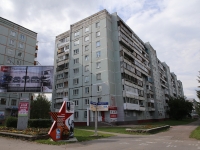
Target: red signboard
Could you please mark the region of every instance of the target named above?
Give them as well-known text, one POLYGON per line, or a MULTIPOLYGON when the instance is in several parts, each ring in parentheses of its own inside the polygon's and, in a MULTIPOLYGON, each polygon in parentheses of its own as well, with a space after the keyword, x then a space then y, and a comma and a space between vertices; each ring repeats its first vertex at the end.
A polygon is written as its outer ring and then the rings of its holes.
POLYGON ((53 140, 56 141, 61 140, 65 140, 69 138, 69 129, 66 124, 65 121, 74 113, 66 113, 66 101, 64 101, 59 111, 60 112, 50 112, 51 117, 55 120, 54 121, 48 133, 53 140))
POLYGON ((28 116, 28 114, 29 102, 20 102, 19 105, 18 116, 28 116))

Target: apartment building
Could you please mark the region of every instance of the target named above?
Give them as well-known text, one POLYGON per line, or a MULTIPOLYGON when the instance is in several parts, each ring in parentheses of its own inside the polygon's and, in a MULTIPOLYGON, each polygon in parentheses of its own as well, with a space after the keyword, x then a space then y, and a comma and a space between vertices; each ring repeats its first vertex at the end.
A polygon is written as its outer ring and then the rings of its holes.
MULTIPOLYGON (((55 69, 54 73, 55 77, 55 84, 52 101, 53 101, 53 110, 58 111, 62 103, 64 97, 70 101, 74 101, 75 105, 75 122, 80 124, 85 125, 88 118, 90 122, 94 122, 94 112, 88 110, 90 102, 109 102, 109 108, 117 107, 117 123, 127 123, 140 122, 155 119, 161 119, 165 118, 165 113, 164 104, 167 98, 166 93, 169 94, 168 81, 171 86, 171 72, 170 74, 170 79, 167 78, 167 71, 164 70, 164 65, 157 59, 156 52, 148 43, 144 43, 124 21, 115 13, 111 14, 105 10, 101 11, 78 22, 71 25, 70 30, 56 37, 55 46, 55 59, 54 63, 55 69), (152 70, 153 66, 157 70, 152 70)), ((98 112, 98 121, 111 122, 111 110, 107 111, 98 112)))
MULTIPOLYGON (((1 17, 0 18, 0 65, 36 65, 37 63, 37 56, 38 48, 36 44, 37 42, 37 33, 36 33, 17 24, 5 19, 1 17)), ((6 116, 4 117, 11 116, 17 116, 18 104, 20 98, 27 98, 27 97, 31 98, 31 94, 25 93, 2 93, 2 89, 0 89, 0 112, 4 114, 6 116)))

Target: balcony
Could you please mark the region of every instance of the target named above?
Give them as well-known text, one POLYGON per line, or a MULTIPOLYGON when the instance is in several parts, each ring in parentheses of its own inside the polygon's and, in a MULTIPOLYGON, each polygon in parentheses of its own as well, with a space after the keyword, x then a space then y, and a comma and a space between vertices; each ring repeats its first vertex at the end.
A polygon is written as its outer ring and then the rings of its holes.
POLYGON ((140 108, 139 104, 128 103, 124 103, 124 110, 140 110, 140 108))
POLYGON ((36 45, 35 50, 38 50, 38 45, 36 45))
POLYGON ((148 107, 147 110, 150 111, 155 111, 155 108, 153 107, 148 107))
POLYGON ((165 89, 164 91, 165 95, 169 95, 169 91, 165 89))
POLYGON ((144 106, 140 106, 139 109, 139 111, 145 111, 145 107, 144 106))
POLYGON ((57 46, 58 48, 64 45, 69 43, 69 41, 64 41, 66 42, 61 42, 57 44, 57 46))

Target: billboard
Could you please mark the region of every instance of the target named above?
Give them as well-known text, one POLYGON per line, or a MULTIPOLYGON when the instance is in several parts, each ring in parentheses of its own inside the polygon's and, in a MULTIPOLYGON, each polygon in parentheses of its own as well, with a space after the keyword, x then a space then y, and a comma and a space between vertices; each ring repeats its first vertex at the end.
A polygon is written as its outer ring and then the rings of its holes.
POLYGON ((18 116, 28 116, 28 114, 29 102, 20 102, 19 105, 18 116))
POLYGON ((53 71, 54 67, 52 66, 0 66, 0 92, 37 92, 50 93, 52 92, 53 78, 53 71))

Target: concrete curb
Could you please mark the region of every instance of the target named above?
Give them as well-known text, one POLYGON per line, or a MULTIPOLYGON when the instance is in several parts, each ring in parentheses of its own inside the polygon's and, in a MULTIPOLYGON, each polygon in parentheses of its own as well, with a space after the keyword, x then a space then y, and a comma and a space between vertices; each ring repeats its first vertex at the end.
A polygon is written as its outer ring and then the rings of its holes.
POLYGON ((132 132, 145 133, 153 133, 164 130, 165 129, 167 129, 171 127, 169 125, 165 125, 165 126, 158 127, 149 129, 133 129, 129 128, 125 130, 128 132, 132 132))
POLYGON ((3 136, 11 137, 24 140, 32 141, 42 139, 48 139, 49 137, 49 135, 35 135, 37 136, 30 135, 20 134, 14 133, 0 132, 0 135, 3 136))

